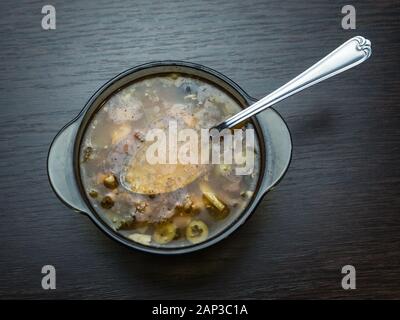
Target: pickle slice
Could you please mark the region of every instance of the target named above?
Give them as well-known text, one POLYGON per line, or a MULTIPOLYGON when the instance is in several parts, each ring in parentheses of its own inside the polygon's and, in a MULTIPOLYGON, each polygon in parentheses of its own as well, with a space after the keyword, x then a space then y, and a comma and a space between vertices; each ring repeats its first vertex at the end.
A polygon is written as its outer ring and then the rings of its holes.
POLYGON ((206 240, 208 236, 208 228, 207 226, 203 221, 199 220, 194 220, 187 226, 186 231, 186 236, 187 240, 194 244, 196 244, 202 242, 206 240))
POLYGON ((168 243, 174 239, 176 235, 177 230, 176 226, 172 223, 162 223, 164 224, 157 225, 154 232, 153 236, 153 240, 159 244, 164 244, 168 243))

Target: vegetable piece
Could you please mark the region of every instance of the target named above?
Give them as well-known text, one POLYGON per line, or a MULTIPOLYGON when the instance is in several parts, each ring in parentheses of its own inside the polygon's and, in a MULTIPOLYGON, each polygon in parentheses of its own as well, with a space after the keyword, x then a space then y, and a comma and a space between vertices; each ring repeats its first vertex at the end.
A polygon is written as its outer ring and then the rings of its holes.
POLYGON ((196 244, 202 242, 206 240, 208 236, 208 228, 206 224, 200 220, 193 220, 188 226, 186 229, 186 236, 187 240, 194 244, 196 244))
POLYGON ((185 113, 180 115, 185 124, 190 128, 194 128, 195 127, 197 123, 197 119, 193 116, 185 113))
POLYGON ((205 206, 208 210, 209 214, 215 219, 218 220, 222 220, 226 218, 229 215, 230 211, 229 207, 228 206, 224 204, 224 209, 222 210, 218 210, 214 205, 210 204, 207 198, 203 198, 204 202, 205 202, 205 206))
POLYGON ((115 230, 128 229, 132 228, 133 225, 135 221, 135 219, 133 216, 129 215, 125 216, 119 217, 121 216, 115 217, 112 220, 115 230))
POLYGON ((216 172, 220 175, 224 176, 225 177, 229 176, 232 172, 232 165, 226 164, 221 164, 217 166, 216 167, 216 172))
POLYGON ((172 223, 163 223, 156 226, 155 229, 153 236, 154 241, 160 244, 164 244, 168 243, 174 239, 176 235, 176 230, 177 230, 176 226, 172 223))
POLYGON ((189 212, 191 211, 193 206, 193 202, 190 197, 191 196, 187 195, 184 200, 183 203, 183 208, 185 212, 189 212))
POLYGON ((187 227, 187 226, 191 221, 191 216, 187 214, 183 213, 176 215, 173 218, 173 223, 179 228, 183 228, 187 227))
POLYGON ((97 173, 94 179, 94 182, 98 184, 103 184, 103 182, 106 176, 104 173, 97 173))
POLYGON ((104 198, 103 196, 103 200, 102 198, 100 205, 101 203, 102 208, 107 209, 111 209, 114 205, 114 200, 109 196, 105 196, 104 198))
POLYGON ((203 192, 203 197, 219 211, 223 212, 226 208, 226 205, 217 198, 214 193, 210 192, 203 192))
POLYGON ((135 212, 140 213, 144 213, 148 205, 145 201, 139 201, 135 203, 135 212))
POLYGON ((112 144, 116 144, 118 143, 123 139, 131 132, 131 128, 129 126, 123 125, 122 125, 112 132, 111 138, 112 140, 112 144))
POLYGON ((103 181, 104 186, 109 189, 115 189, 117 188, 119 184, 116 177, 112 174, 107 174, 103 181))
POLYGON ((144 142, 145 141, 145 137, 144 133, 140 132, 141 131, 137 131, 134 133, 134 137, 141 142, 144 142))
POLYGON ((249 190, 245 191, 244 191, 240 193, 240 196, 243 198, 248 198, 248 199, 252 197, 254 192, 253 192, 249 190))
POLYGON ((93 198, 96 198, 98 196, 98 192, 95 190, 90 190, 89 192, 89 196, 93 198))
POLYGON ((200 183, 200 188, 203 194, 203 201, 207 209, 211 209, 209 210, 213 217, 219 220, 223 219, 229 214, 229 210, 228 206, 217 197, 210 188, 208 184, 204 183, 200 183))
POLYGON ((151 235, 142 234, 138 233, 136 233, 129 235, 128 238, 133 241, 144 245, 150 245, 151 239, 151 235))
POLYGON ((196 100, 197 98, 196 94, 189 94, 185 96, 184 95, 184 100, 196 100))
POLYGON ((175 208, 175 212, 178 213, 191 213, 194 209, 194 204, 190 196, 191 195, 186 195, 182 201, 182 202, 176 204, 175 208))
POLYGON ((89 146, 85 148, 84 147, 83 154, 83 162, 85 162, 92 158, 93 148, 89 146))

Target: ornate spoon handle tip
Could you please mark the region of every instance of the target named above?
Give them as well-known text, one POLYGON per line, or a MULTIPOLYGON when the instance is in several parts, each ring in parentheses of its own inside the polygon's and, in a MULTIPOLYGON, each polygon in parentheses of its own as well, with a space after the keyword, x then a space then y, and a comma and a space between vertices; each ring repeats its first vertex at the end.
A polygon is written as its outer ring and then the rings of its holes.
POLYGON ((322 59, 295 78, 273 92, 230 118, 215 126, 218 130, 222 130, 226 128, 231 128, 239 124, 250 117, 283 100, 294 94, 299 92, 313 85, 356 66, 369 58, 372 54, 371 43, 369 40, 361 36, 357 36, 347 41, 322 59))

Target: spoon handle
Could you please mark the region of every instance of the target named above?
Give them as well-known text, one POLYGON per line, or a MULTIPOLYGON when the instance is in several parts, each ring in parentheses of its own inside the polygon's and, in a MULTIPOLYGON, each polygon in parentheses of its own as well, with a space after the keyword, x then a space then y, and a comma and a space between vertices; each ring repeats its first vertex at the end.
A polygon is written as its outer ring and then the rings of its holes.
POLYGON ((283 100, 294 94, 299 92, 313 85, 340 73, 358 65, 368 59, 371 55, 371 42, 367 39, 361 36, 357 36, 347 41, 315 64, 292 80, 265 97, 228 119, 219 124, 214 128, 221 130, 227 128, 231 128, 235 126, 254 115, 283 100))

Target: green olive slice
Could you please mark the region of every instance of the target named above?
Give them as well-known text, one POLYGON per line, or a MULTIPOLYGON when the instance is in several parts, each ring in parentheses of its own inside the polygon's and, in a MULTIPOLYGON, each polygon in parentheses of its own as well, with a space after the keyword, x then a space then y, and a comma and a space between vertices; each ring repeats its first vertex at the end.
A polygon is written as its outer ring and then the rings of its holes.
POLYGON ((208 229, 207 225, 203 222, 199 220, 194 220, 187 226, 186 231, 186 236, 187 240, 194 244, 196 244, 202 242, 206 240, 208 236, 208 229))
POLYGON ((153 240, 159 244, 166 244, 173 240, 175 238, 177 229, 175 225, 172 223, 163 223, 161 224, 156 226, 155 229, 153 236, 153 240))

